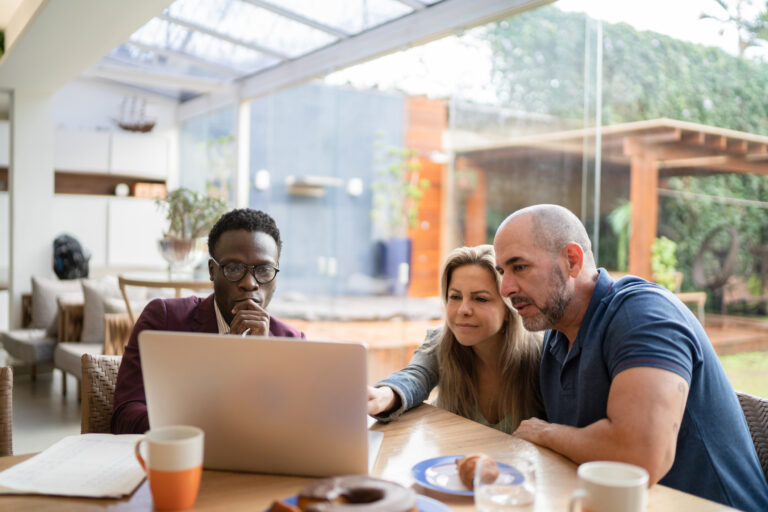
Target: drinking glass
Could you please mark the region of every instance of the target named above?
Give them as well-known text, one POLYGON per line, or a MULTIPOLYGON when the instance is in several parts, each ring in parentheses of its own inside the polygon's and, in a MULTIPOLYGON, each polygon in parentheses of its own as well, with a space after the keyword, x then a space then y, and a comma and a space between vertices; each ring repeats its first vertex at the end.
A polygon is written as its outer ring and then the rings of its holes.
POLYGON ((476 466, 474 482, 474 498, 476 507, 479 512, 501 512, 518 510, 522 507, 526 507, 534 502, 536 491, 536 480, 534 462, 529 458, 524 456, 511 454, 497 454, 479 460, 476 466))

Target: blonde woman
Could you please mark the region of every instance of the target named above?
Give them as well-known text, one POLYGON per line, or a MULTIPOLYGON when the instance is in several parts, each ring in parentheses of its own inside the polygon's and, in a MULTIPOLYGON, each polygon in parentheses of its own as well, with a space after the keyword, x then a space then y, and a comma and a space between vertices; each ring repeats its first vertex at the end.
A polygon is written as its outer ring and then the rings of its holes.
POLYGON ((541 355, 541 336, 526 330, 509 300, 500 295, 500 275, 496 272, 493 247, 489 245, 457 248, 449 254, 442 271, 441 292, 445 307, 445 325, 428 333, 425 341, 417 350, 408 366, 369 388, 368 413, 382 421, 390 421, 423 402, 438 385, 437 406, 507 433, 512 433, 522 420, 544 414, 537 380, 541 355))

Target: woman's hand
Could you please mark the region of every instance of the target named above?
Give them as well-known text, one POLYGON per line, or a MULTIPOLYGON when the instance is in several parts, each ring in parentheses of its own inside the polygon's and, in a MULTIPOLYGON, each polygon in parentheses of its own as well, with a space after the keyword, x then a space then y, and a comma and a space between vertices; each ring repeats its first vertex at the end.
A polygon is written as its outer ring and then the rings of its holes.
POLYGON ((375 415, 392 409, 395 404, 396 396, 394 392, 391 388, 386 386, 376 388, 368 386, 368 400, 367 409, 369 415, 375 415))

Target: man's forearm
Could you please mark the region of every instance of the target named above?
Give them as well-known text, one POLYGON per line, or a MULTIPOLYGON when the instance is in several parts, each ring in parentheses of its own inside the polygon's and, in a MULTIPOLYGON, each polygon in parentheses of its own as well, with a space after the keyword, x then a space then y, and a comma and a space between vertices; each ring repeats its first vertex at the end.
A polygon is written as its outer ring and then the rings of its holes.
POLYGON ((562 454, 578 464, 596 460, 610 460, 626 462, 643 467, 649 472, 649 483, 654 484, 666 474, 671 466, 671 461, 666 459, 658 446, 651 446, 636 437, 628 437, 618 431, 609 419, 604 419, 582 428, 548 423, 538 420, 534 424, 530 424, 531 420, 526 421, 515 434, 528 440, 562 454))

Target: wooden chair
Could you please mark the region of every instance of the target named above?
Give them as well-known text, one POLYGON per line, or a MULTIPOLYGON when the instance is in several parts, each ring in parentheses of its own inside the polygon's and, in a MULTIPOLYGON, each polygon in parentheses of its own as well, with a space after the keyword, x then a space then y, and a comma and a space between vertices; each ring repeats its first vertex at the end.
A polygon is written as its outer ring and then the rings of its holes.
POLYGON ((203 290, 208 290, 213 288, 213 283, 208 280, 201 281, 191 280, 160 280, 138 279, 130 279, 123 276, 118 276, 118 284, 126 304, 127 310, 132 326, 136 320, 126 289, 127 286, 143 287, 159 289, 174 289, 176 298, 182 297, 181 290, 190 290, 194 291, 203 290))
POLYGON ((122 357, 85 354, 82 357, 82 374, 81 385, 82 402, 81 433, 110 433, 110 423, 113 410, 115 386, 119 367, 122 357))
POLYGON ((12 455, 12 401, 13 379, 13 371, 11 367, 0 367, 0 456, 12 455))
POLYGON ((124 352, 125 346, 128 341, 133 327, 133 323, 127 313, 107 313, 105 316, 105 335, 103 351, 103 355, 114 355, 121 356, 124 352))
POLYGON ((737 392, 738 398, 744 413, 765 479, 768 483, 768 400, 741 392, 737 392))

